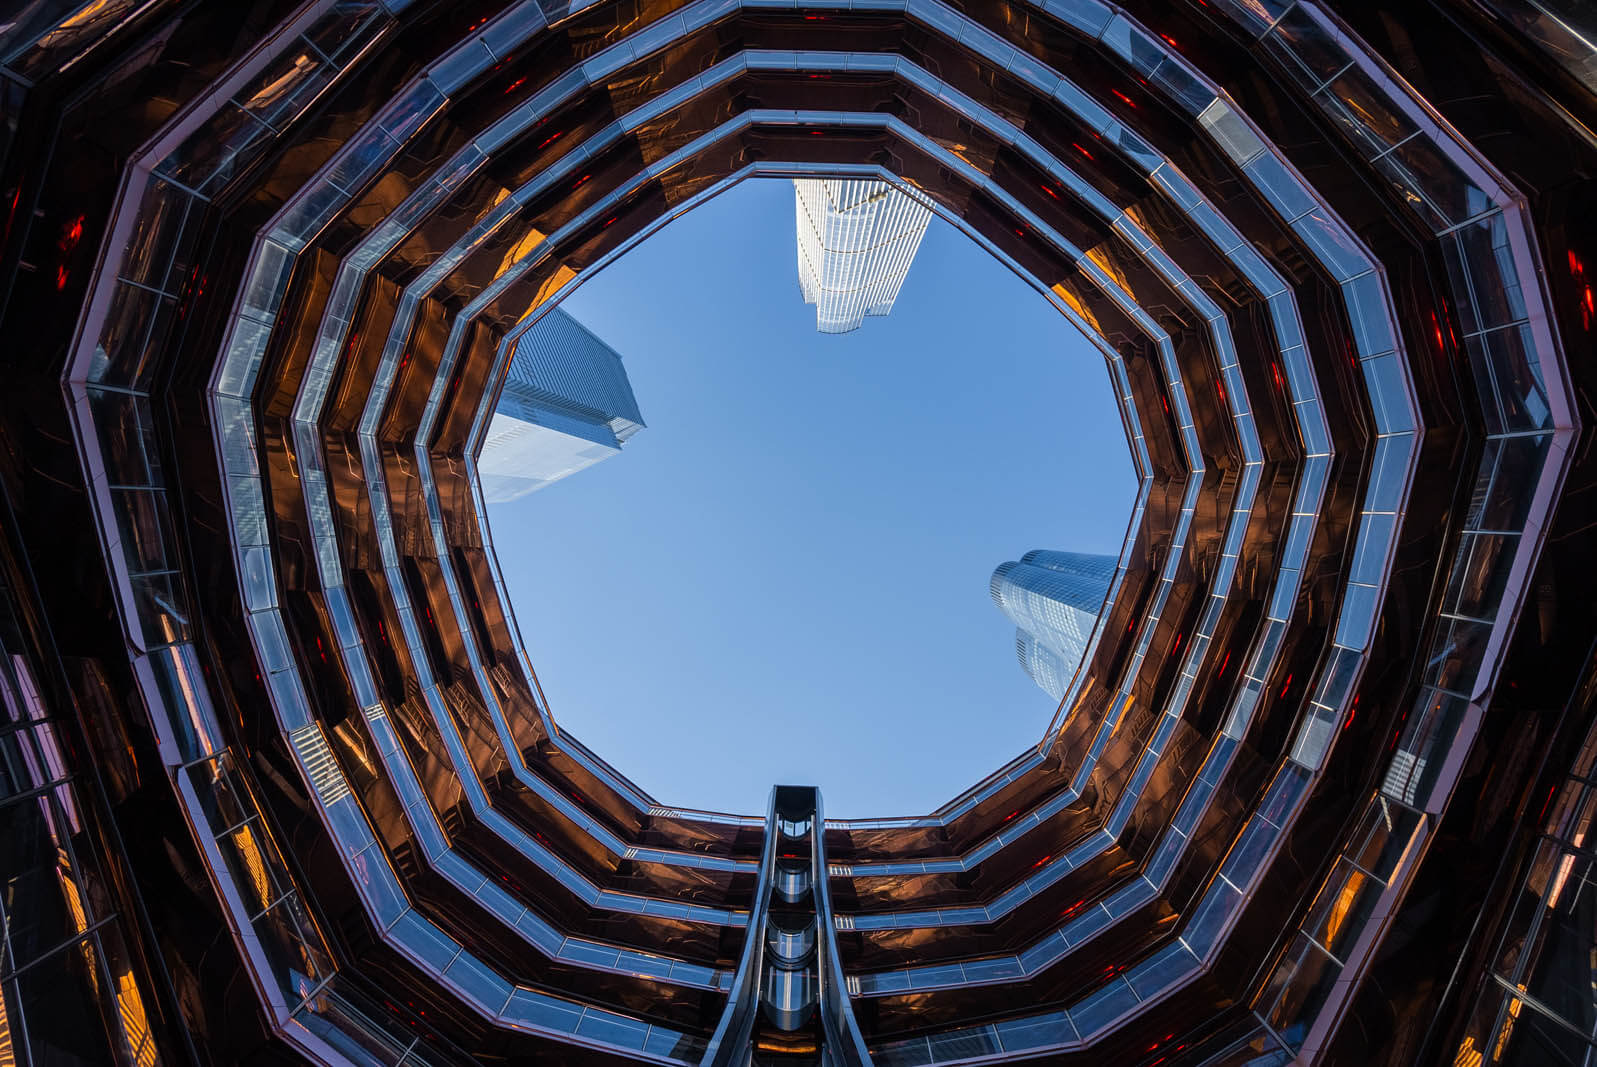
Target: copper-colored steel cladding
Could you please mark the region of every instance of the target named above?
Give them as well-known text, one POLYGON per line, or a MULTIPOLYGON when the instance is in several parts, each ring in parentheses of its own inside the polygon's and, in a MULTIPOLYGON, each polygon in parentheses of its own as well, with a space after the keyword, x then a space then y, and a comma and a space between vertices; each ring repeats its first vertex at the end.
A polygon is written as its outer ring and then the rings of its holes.
POLYGON ((1341 0, 1017 0, 487 2, 102 3, 28 5, 0 30, 5 300, 0 316, 0 695, 2 702, 0 1060, 23 1062, 734 1062, 941 1063, 1033 1057, 1081 1063, 1576 1063, 1591 1055, 1594 558, 1590 413, 1596 236, 1592 29, 1556 0, 1416 0, 1398 12, 1341 0), (927 818, 839 822, 782 837, 780 796, 765 818, 687 811, 649 797, 551 720, 506 604, 471 465, 517 334, 581 278, 679 212, 746 177, 808 175, 881 178, 914 189, 1088 331, 1108 361, 1141 485, 1114 587, 1089 657, 1039 746, 927 818), (818 1013, 788 1030, 739 1028, 761 996, 765 921, 811 983, 785 997, 818 1013), (824 876, 767 912, 786 839, 824 876))

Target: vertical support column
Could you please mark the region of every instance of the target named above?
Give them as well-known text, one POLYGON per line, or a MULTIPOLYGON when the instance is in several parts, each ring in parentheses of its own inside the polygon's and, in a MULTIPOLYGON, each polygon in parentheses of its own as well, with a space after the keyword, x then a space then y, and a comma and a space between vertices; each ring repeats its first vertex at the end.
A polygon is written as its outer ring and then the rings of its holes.
POLYGON ((740 1067, 753 1063, 866 1067, 871 1060, 851 1010, 835 941, 824 846, 824 826, 819 793, 814 787, 776 786, 773 791, 766 824, 766 838, 744 948, 725 1012, 701 1062, 709 1067, 740 1067))

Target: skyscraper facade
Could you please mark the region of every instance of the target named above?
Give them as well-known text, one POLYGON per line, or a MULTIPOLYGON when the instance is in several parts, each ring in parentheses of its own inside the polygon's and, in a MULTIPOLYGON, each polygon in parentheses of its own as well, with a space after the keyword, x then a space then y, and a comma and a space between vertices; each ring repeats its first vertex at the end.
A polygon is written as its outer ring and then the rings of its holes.
POLYGON ((815 306, 819 333, 844 333, 859 328, 866 316, 886 316, 891 310, 932 216, 929 207, 887 182, 878 180, 796 179, 794 183, 798 270, 802 299, 815 306))
POLYGON ((513 500, 618 453, 626 441, 644 426, 620 356, 575 319, 557 307, 519 337, 477 463, 484 499, 490 504, 513 500))
MULTIPOLYGON (((1597 1048, 1592 972, 1597 792, 1597 351, 1597 110, 1585 7, 1478 0, 1034 0, 511 2, 105 0, 30 4, 0 38, 0 934, 0 1061, 67 1063, 987 1064, 1583 1064, 1597 1048), (674 216, 748 177, 884 180, 915 189, 1081 328, 1103 353, 1141 484, 1096 644, 1039 743, 932 813, 828 820, 813 789, 777 788, 763 814, 695 811, 652 797, 559 726, 522 644, 506 597, 474 463, 527 318, 674 216)), ((719 737, 704 739, 704 774, 725 758, 719 737)))
POLYGON ((996 568, 990 580, 990 593, 995 603, 1016 626, 1016 649, 1022 667, 1038 686, 1061 701, 1086 653, 1117 568, 1117 557, 1033 549, 1018 561, 1005 562, 996 568))

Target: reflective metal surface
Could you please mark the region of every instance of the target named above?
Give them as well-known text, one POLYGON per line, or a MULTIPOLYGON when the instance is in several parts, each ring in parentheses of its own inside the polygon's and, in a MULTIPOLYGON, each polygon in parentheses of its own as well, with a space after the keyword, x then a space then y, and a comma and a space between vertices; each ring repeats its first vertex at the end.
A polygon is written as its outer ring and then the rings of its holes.
POLYGON ((913 1064, 1034 1057, 1090 1063, 1581 1063, 1597 1041, 1589 976, 1594 607, 1591 417, 1597 153, 1590 44, 1567 4, 1434 0, 1404 7, 1266 0, 1002 0, 481 2, 328 1, 307 4, 29 3, 0 25, 4 304, 0 316, 0 768, 4 768, 0 1056, 23 1062, 821 1062, 913 1064), (1014 269, 1103 352, 1140 483, 1103 611, 1040 743, 928 816, 826 822, 814 791, 778 787, 766 817, 691 811, 652 798, 562 729, 543 697, 504 591, 474 461, 517 344, 568 290, 680 212, 753 177, 865 179, 904 188, 1014 269))

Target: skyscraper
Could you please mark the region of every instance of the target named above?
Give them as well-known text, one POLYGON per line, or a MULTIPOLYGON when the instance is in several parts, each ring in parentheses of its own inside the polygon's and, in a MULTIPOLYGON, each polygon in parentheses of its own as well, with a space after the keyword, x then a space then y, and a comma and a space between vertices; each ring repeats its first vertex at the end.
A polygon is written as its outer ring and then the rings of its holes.
POLYGON ((817 330, 823 333, 844 333, 858 328, 866 316, 886 316, 891 310, 931 218, 931 208, 882 180, 799 179, 794 180, 798 270, 803 300, 816 306, 817 330))
POLYGON ((1016 648, 1022 667, 1036 684, 1060 701, 1085 654, 1116 569, 1117 557, 1034 549, 1017 561, 1004 562, 995 569, 990 581, 990 596, 1017 628, 1016 648))
POLYGON ((622 445, 644 426, 620 356, 573 317, 557 307, 518 340, 502 392, 477 461, 485 502, 500 503, 522 496, 618 453, 622 445))
MULTIPOLYGON (((1597 151, 1589 5, 1446 0, 1121 0, 604 4, 565 0, 379 0, 294 4, 106 0, 31 4, 0 31, 0 154, 0 818, 0 1059, 37 1064, 486 1063, 814 1064, 1338 1065, 1538 1067, 1597 1059, 1592 967, 1597 813, 1597 417, 1597 151), (520 639, 470 472, 524 317, 673 217, 741 179, 841 174, 911 184, 1093 338, 1108 366, 1142 484, 1082 690, 1036 744, 933 812, 830 821, 813 790, 777 789, 763 814, 694 811, 654 798, 559 727, 520 639)), ((703 733, 703 774, 728 757, 721 737, 703 733)))

